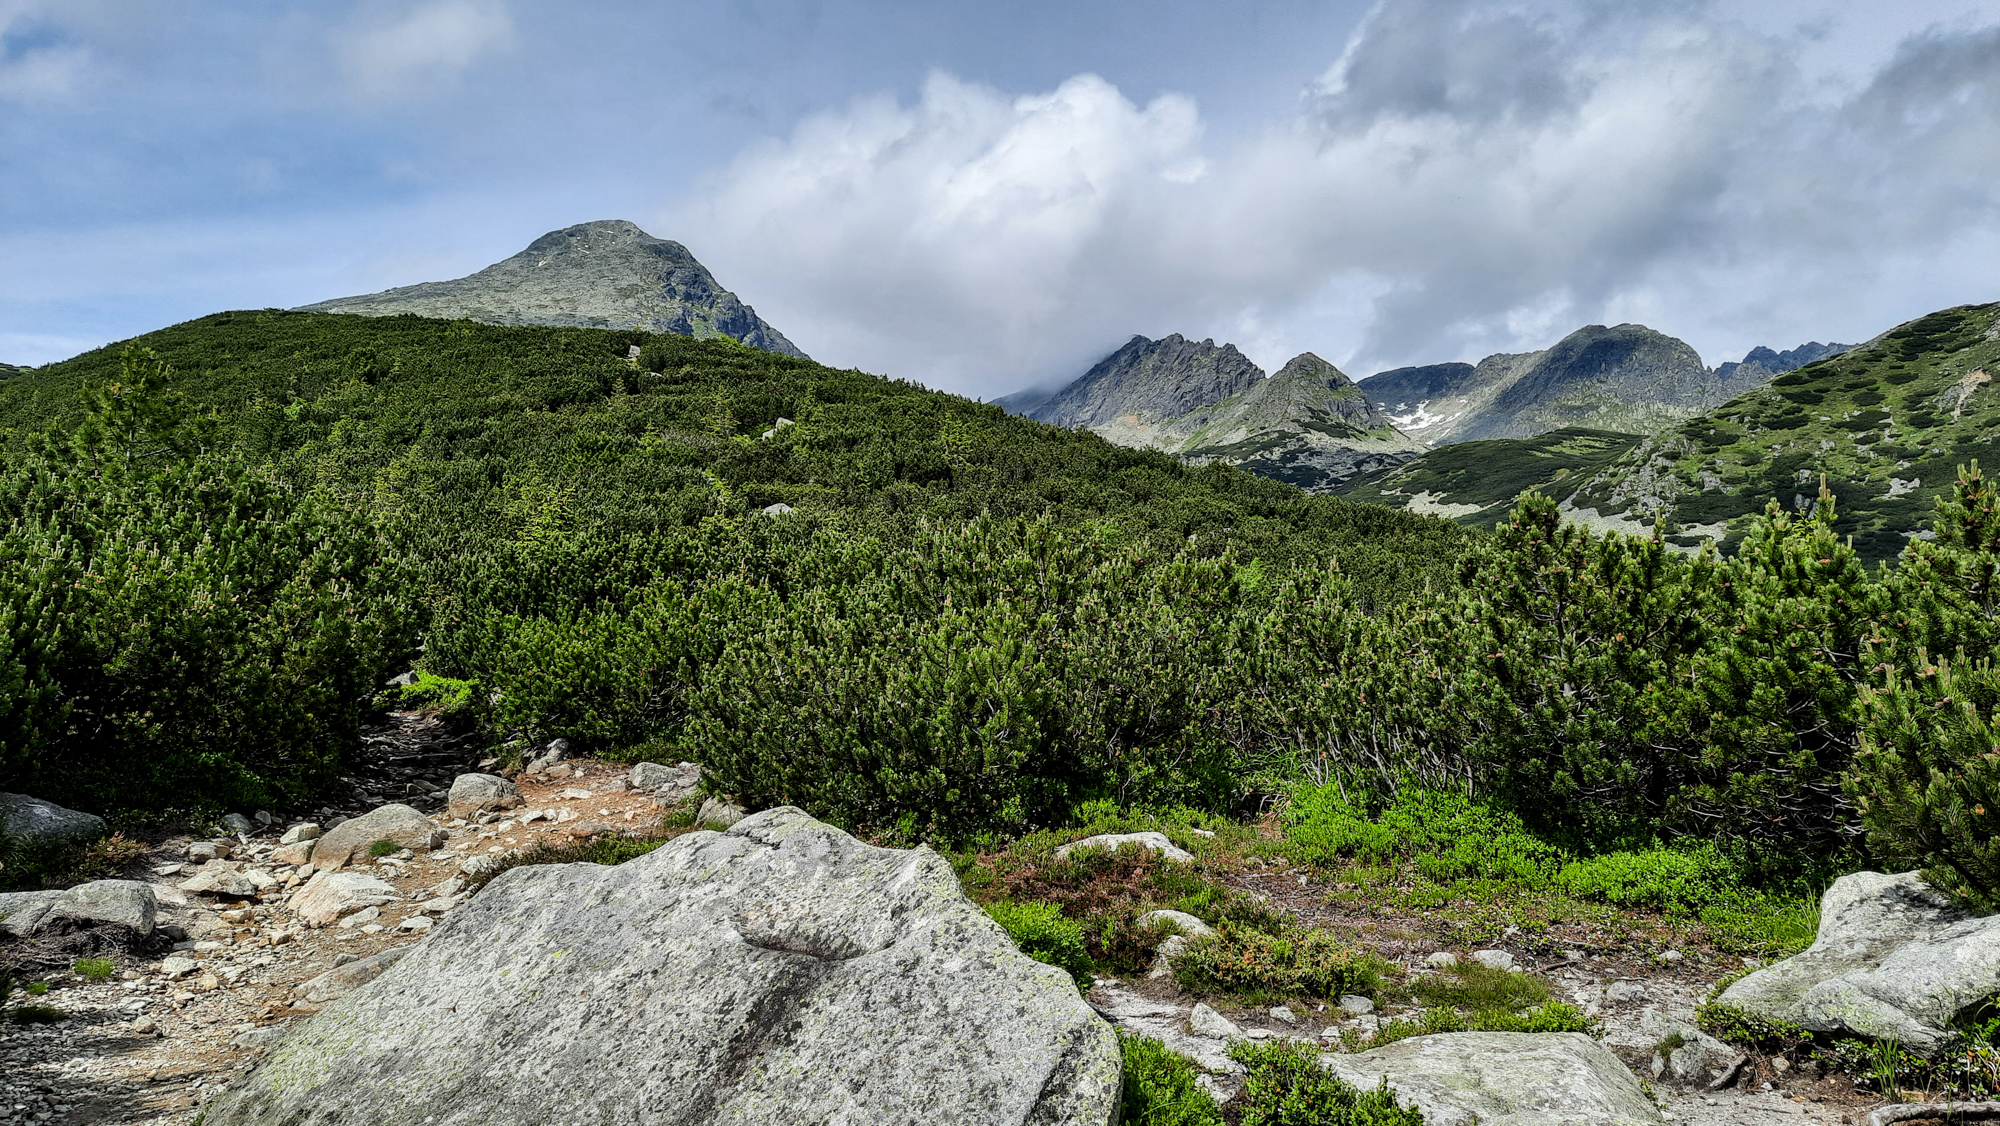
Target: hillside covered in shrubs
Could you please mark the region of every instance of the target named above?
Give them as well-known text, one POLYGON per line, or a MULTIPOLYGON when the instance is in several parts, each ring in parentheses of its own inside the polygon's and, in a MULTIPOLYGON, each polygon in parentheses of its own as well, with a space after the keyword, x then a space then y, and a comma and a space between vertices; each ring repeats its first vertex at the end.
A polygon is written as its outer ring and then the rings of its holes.
MULTIPOLYGON (((1590 535, 1531 496, 1492 535, 1109 444, 915 386, 717 342, 633 333, 276 313, 217 315, 10 379, 0 387, 6 553, 0 556, 0 786, 105 811, 299 803, 335 775, 381 682, 413 664, 503 751, 560 736, 599 754, 702 762, 707 786, 756 806, 788 803, 877 838, 975 845, 1074 821, 1083 806, 1238 811, 1300 783, 1365 816, 1420 790, 1471 794, 1569 858, 1692 840, 1741 872, 1808 881, 1868 854, 1932 869, 1940 883, 1984 904, 2000 896, 1994 716, 2000 514, 1976 469, 1939 501, 1935 539, 1876 569, 1832 530, 1836 505, 1756 516, 1730 558, 1678 556, 1657 539, 1590 535)), ((1327 848, 1359 855, 1386 848, 1330 813, 1327 848)))

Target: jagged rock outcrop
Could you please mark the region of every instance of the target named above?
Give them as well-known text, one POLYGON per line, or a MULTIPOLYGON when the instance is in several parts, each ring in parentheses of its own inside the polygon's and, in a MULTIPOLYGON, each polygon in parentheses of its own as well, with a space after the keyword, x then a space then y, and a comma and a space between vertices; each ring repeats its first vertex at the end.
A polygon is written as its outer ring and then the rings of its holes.
POLYGON ((1525 438, 1568 427, 1647 434, 1720 403, 1736 392, 1710 371, 1690 345, 1638 324, 1612 326, 1586 325, 1543 352, 1489 355, 1468 373, 1461 364, 1397 369, 1360 381, 1368 397, 1402 432, 1430 446, 1492 438, 1525 438))
POLYGON ((702 337, 727 336, 750 346, 801 358, 805 354, 730 292, 681 244, 651 236, 630 221, 606 220, 575 225, 540 236, 521 253, 464 278, 394 288, 380 293, 329 300, 305 306, 301 310, 380 316, 403 314, 471 320, 500 325, 533 324, 645 330, 702 337))
POLYGON ((1121 445, 1154 446, 1151 432, 1164 424, 1248 390, 1265 373, 1230 344, 1216 345, 1212 339, 1194 342, 1174 333, 1155 341, 1138 335, 1030 412, 1029 417, 1058 426, 1088 428, 1121 445))
POLYGON ((1894 875, 1863 871, 1836 880, 1823 895, 1821 920, 1814 943, 1804 952, 1754 972, 1731 984, 1716 1000, 1761 1018, 1790 1021, 1816 1032, 1894 1040, 1913 1050, 1926 1053, 1950 1041, 1955 1017, 2000 995, 2000 916, 1972 916, 1913 872, 1894 875))
POLYGON ((624 865, 529 865, 505 871, 392 966, 309 1018, 204 1114, 207 1126, 331 1126, 332 1122, 502 1126, 571 1122, 742 1124, 867 1122, 871 1126, 1109 1126, 1119 1105, 1120 1051, 1113 1030, 1084 1003, 1065 972, 1031 960, 963 893, 948 861, 929 851, 869 847, 791 807, 752 814, 727 832, 692 832, 624 865))

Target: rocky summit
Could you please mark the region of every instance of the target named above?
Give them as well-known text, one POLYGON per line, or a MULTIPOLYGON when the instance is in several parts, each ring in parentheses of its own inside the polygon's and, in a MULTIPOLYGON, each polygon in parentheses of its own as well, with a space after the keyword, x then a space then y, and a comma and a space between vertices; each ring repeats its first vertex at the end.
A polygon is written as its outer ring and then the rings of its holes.
POLYGON ((1113 1030, 1080 998, 1067 973, 1029 959, 961 890, 950 863, 930 850, 870 847, 792 807, 751 814, 726 832, 693 832, 624 865, 533 865, 507 870, 405 955, 298 1026, 245 1081, 206 1111, 205 1125, 380 1123, 499 1126, 621 1122, 1108 1126, 1119 1108, 1120 1050, 1113 1030))
POLYGON ((1250 389, 1265 373, 1231 344, 1216 345, 1212 339, 1194 342, 1172 333, 1157 341, 1136 335, 1079 378, 1028 412, 1031 418, 1058 426, 1089 429, 1123 446, 1153 446, 1151 431, 1202 407, 1210 406, 1250 389))
POLYGON ((804 353, 729 291, 681 244, 651 236, 630 221, 606 220, 575 225, 540 236, 520 253, 464 278, 395 288, 375 294, 338 298, 305 306, 301 310, 379 316, 406 314, 440 318, 459 318, 500 325, 548 325, 645 330, 702 337, 725 336, 762 350, 804 358, 804 353))

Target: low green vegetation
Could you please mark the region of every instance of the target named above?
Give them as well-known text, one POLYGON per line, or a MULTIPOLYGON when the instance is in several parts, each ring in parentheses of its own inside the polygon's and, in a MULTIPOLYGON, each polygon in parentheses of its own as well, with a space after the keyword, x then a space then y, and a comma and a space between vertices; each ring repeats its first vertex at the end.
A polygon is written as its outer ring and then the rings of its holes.
POLYGON ((107 981, 115 971, 115 964, 108 959, 100 958, 85 958, 76 962, 72 970, 91 983, 107 981))
POLYGON ((1273 933, 1225 924, 1213 935, 1192 940, 1172 964, 1175 981, 1193 994, 1229 994, 1251 1003, 1301 998, 1337 998, 1344 994, 1373 996, 1381 985, 1383 965, 1380 959, 1348 945, 1325 931, 1286 929, 1273 933))
POLYGON ((1531 490, 1558 502, 1567 500, 1578 488, 1610 468, 1642 442, 1641 435, 1580 428, 1565 428, 1524 439, 1491 439, 1450 444, 1428 451, 1412 461, 1353 478, 1336 489, 1336 494, 1357 501, 1404 508, 1422 494, 1434 503, 1475 508, 1453 516, 1455 522, 1488 531, 1505 521, 1520 496, 1531 490))
POLYGON ((1251 1126, 1421 1126, 1424 1118, 1418 1110, 1399 1106, 1394 1091, 1385 1084, 1368 1092, 1339 1080, 1319 1065, 1318 1048, 1282 1039, 1265 1043, 1237 1042, 1229 1048, 1230 1057, 1246 1069, 1240 1124, 1251 1126))
POLYGON ((1161 1041, 1120 1032, 1123 1084, 1119 1126, 1223 1126, 1224 1120, 1212 1097, 1198 1085, 1194 1062, 1164 1047, 1161 1041))
POLYGON ((1003 901, 986 905, 985 910, 1008 934, 1023 952, 1038 961, 1061 968, 1070 974, 1080 990, 1088 990, 1093 980, 1091 974, 1094 963, 1085 945, 1082 925, 1075 921, 1065 918, 1060 907, 1049 903, 1003 901))

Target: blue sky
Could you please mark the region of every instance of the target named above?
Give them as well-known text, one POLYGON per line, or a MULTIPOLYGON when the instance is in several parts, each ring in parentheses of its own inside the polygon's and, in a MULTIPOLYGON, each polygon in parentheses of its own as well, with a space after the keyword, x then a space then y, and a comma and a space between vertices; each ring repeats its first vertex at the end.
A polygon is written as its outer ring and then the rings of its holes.
POLYGON ((1379 3, 662 3, 393 0, 163 4, 133 0, 0 1, 0 360, 36 364, 218 309, 290 305, 471 272, 568 223, 618 216, 685 243, 734 290, 814 357, 985 397, 1073 375, 1135 332, 1230 339, 1268 367, 1311 349, 1352 372, 1542 347, 1582 323, 1636 320, 1690 340, 1711 363, 1814 338, 1856 340, 1946 304, 2000 299, 2000 0, 1882 3, 1383 0, 1379 3))

